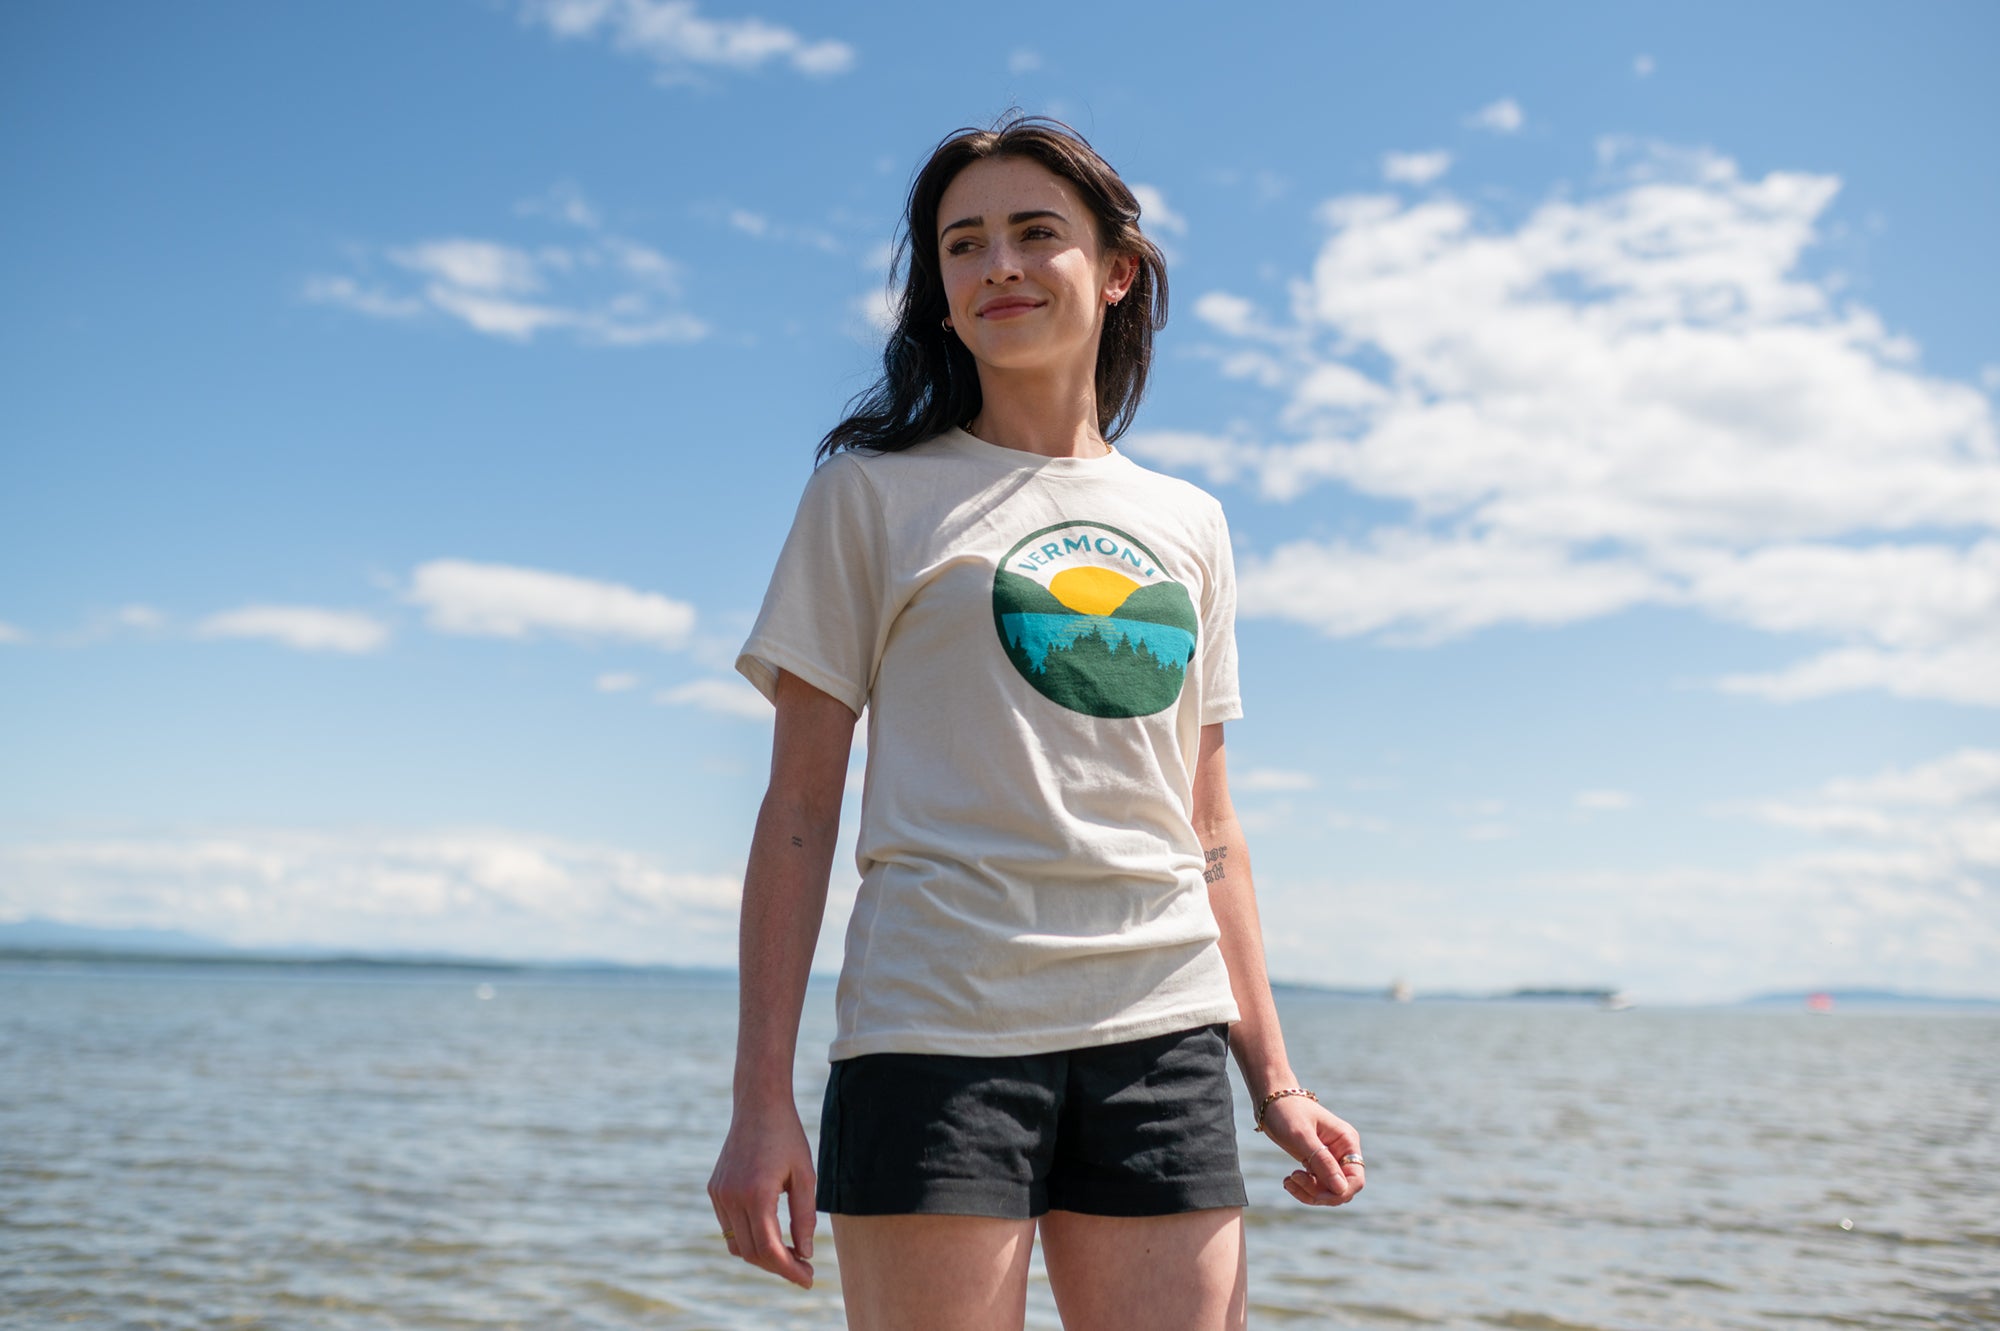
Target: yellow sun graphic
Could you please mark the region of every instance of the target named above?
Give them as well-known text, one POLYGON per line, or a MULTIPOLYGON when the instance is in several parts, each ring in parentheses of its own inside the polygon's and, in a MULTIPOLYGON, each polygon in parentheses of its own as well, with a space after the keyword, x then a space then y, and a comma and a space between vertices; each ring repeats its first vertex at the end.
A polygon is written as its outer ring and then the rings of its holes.
POLYGON ((1081 566, 1067 569, 1055 575, 1048 584, 1048 589, 1063 605, 1076 612, 1102 616, 1111 614, 1139 587, 1138 583, 1113 570, 1091 566, 1081 566))

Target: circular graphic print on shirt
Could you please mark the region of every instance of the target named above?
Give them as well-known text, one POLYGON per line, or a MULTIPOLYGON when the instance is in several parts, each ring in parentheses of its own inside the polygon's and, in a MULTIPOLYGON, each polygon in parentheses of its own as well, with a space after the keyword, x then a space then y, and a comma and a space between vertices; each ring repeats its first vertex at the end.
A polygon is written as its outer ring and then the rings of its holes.
POLYGON ((1042 695, 1068 709, 1097 718, 1130 718, 1158 713, 1178 700, 1196 649, 1199 621, 1188 589, 1166 576, 1152 552, 1130 534, 1103 524, 1080 521, 1053 525, 1027 535, 999 562, 993 589, 994 620, 1003 648, 1021 675, 1042 695))

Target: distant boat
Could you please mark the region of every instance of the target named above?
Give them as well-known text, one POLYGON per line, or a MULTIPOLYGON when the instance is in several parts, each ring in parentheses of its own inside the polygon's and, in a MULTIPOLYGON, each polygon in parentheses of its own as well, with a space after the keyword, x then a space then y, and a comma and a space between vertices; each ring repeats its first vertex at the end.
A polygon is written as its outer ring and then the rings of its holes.
POLYGON ((1618 992, 1612 992, 1601 999, 1599 1005, 1601 1009, 1608 1011, 1622 1011, 1629 1010, 1633 1005, 1630 999, 1618 992))
POLYGON ((1404 1003, 1412 1001, 1413 995, 1413 989, 1409 983, 1401 979, 1397 979, 1392 983, 1387 993, 1388 999, 1395 1002, 1404 1003))
POLYGON ((1828 1013, 1834 1010, 1835 1000, 1832 994, 1824 992, 1816 992, 1810 994, 1806 997, 1805 1004, 1808 1010, 1817 1013, 1828 1013))

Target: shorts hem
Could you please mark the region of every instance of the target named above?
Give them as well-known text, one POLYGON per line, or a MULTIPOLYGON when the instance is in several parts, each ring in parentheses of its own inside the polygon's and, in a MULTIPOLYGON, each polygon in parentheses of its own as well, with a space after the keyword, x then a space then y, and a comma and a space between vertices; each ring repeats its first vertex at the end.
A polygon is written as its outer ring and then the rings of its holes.
POLYGON ((929 1215, 961 1215, 1013 1220, 1037 1218, 1049 1209, 1045 1195, 1013 1185, 996 1185, 982 1181, 928 1179, 892 1198, 877 1198, 865 1203, 852 1200, 836 1207, 825 1204, 836 1199, 823 1196, 816 1199, 818 1209, 830 1214, 854 1216, 929 1215))
POLYGON ((1154 1186, 1110 1192, 1100 1186, 1092 1189, 1090 1195, 1070 1197, 1052 1194, 1048 1209, 1087 1215, 1115 1217, 1154 1217, 1221 1208, 1247 1208, 1248 1195, 1241 1174, 1163 1181, 1154 1186))

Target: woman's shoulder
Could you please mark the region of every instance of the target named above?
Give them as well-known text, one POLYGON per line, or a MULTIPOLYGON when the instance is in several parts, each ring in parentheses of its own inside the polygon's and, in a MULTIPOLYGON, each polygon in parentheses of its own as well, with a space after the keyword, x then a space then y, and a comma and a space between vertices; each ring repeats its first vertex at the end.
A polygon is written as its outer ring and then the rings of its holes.
POLYGON ((949 472, 974 462, 959 445, 962 431, 946 430, 895 450, 847 446, 817 462, 814 483, 865 486, 879 495, 894 493, 913 486, 921 489, 950 481, 943 480, 940 471, 949 472))
POLYGON ((1162 471, 1136 460, 1128 450, 1119 449, 1128 464, 1135 483, 1147 487, 1149 498, 1209 520, 1224 521, 1224 511, 1220 500, 1203 487, 1185 478, 1162 471))
POLYGON ((897 462, 915 458, 935 456, 943 452, 955 431, 947 430, 899 448, 874 448, 861 445, 847 445, 820 459, 815 466, 816 473, 833 468, 855 469, 864 474, 875 475, 897 462))

